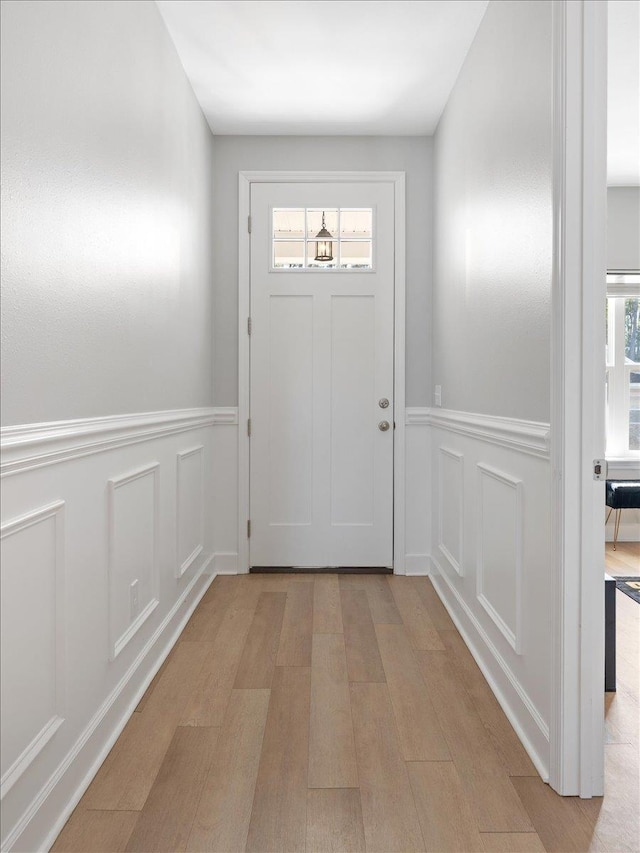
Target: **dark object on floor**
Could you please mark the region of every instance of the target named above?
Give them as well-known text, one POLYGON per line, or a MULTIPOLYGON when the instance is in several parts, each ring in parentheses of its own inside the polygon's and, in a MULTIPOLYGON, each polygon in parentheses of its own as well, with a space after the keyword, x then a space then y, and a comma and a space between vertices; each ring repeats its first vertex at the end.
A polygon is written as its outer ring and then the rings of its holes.
POLYGON ((616 692, 616 579, 605 573, 605 688, 605 692, 616 692))
POLYGON ((621 514, 622 509, 636 508, 640 508, 640 481, 634 480, 628 480, 606 479, 606 504, 610 509, 605 523, 607 523, 612 511, 616 510, 614 533, 614 550, 616 550, 617 540, 619 530, 621 514))
POLYGON ((288 567, 252 566, 249 570, 250 573, 282 573, 319 574, 393 574, 393 569, 385 567, 332 567, 322 568, 288 567))
POLYGON ((640 603, 640 576, 622 577, 617 576, 615 579, 617 588, 635 601, 640 603))

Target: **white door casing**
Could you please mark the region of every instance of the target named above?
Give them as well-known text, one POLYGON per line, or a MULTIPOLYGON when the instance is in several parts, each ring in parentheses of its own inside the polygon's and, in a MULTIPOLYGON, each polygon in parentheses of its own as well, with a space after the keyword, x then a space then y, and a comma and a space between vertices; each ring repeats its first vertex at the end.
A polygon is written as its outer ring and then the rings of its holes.
POLYGON ((393 566, 394 214, 394 186, 390 183, 306 183, 253 183, 251 189, 251 271, 250 511, 251 521, 250 564, 256 566, 393 566), (371 208, 374 212, 374 261, 372 270, 272 270, 272 212, 274 208, 315 208, 371 208), (381 398, 389 399, 388 409, 379 408, 381 398), (390 423, 387 432, 378 428, 382 421, 390 423))

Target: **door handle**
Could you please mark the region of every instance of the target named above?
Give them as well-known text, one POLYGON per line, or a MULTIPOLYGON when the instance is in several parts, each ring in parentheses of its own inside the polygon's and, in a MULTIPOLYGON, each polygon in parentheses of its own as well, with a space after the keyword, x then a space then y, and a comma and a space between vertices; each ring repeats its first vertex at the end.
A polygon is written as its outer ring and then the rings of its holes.
POLYGON ((384 432, 389 430, 390 426, 389 422, 385 420, 378 422, 378 426, 379 430, 384 432))

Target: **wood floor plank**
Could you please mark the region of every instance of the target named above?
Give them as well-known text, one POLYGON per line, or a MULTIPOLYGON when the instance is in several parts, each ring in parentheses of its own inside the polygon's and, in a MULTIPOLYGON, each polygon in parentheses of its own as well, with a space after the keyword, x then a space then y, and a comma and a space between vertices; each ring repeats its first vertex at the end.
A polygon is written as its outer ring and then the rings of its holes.
POLYGON ((536 769, 481 672, 460 634, 455 629, 451 631, 442 631, 441 636, 447 650, 451 652, 460 678, 471 698, 478 714, 490 736, 494 747, 501 758, 510 775, 533 776, 537 775, 536 769))
POLYGON ((422 673, 452 756, 468 797, 474 809, 480 831, 493 832, 525 832, 533 830, 533 824, 510 783, 508 773, 496 751, 469 695, 459 677, 450 652, 416 652, 422 673))
POLYGON ((99 809, 138 810, 142 809, 184 710, 187 701, 194 688, 206 656, 211 651, 211 643, 179 642, 170 662, 141 713, 134 713, 85 794, 85 804, 88 809, 99 809))
POLYGON ((260 591, 256 588, 242 590, 229 607, 203 666, 194 689, 186 705, 181 721, 181 725, 201 726, 221 726, 234 683, 249 630, 255 614, 260 591))
POLYGON ((511 777, 511 782, 530 816, 536 831, 547 853, 584 853, 591 849, 594 832, 592 824, 581 810, 576 797, 561 797, 537 777, 511 777))
POLYGON ((482 833, 482 842, 485 853, 545 853, 545 849, 537 833, 482 833))
POLYGON ((340 591, 342 607, 342 613, 349 680, 353 682, 385 682, 385 676, 379 651, 374 627, 365 590, 341 587, 340 591))
POLYGON ((277 667, 274 675, 254 796, 246 850, 261 853, 268 851, 280 851, 287 853, 305 850, 310 702, 310 667, 277 667))
POLYGON ((411 578, 396 576, 390 576, 388 580, 398 609, 401 615, 403 623, 409 635, 413 648, 417 650, 443 650, 444 646, 440 637, 420 596, 416 595, 411 578))
POLYGON ((125 850, 129 838, 139 817, 139 811, 90 811, 79 805, 70 817, 51 849, 52 853, 120 853, 125 850))
POLYGON ((168 654, 164 661, 159 668, 140 701, 136 707, 135 713, 141 713, 146 705, 153 691, 157 685, 168 665, 174 652, 175 652, 175 645, 168 654))
POLYGON ((311 654, 312 642, 314 581, 297 581, 291 583, 288 590, 276 663, 277 666, 311 666, 311 654))
POLYGON ((233 576, 218 576, 214 580, 186 626, 180 638, 181 641, 192 642, 212 642, 231 602, 237 593, 237 585, 233 576))
POLYGON ((382 575, 371 575, 366 577, 366 581, 363 585, 367 593, 371 615, 374 624, 402 624, 402 618, 397 607, 386 576, 382 575))
POLYGON ((612 744, 605 747, 605 794, 604 798, 578 799, 577 803, 580 809, 590 821, 604 848, 611 851, 640 851, 640 818, 638 812, 640 804, 640 758, 637 745, 625 744, 612 744))
POLYGON ((212 853, 238 853, 245 850, 263 738, 269 703, 270 690, 233 690, 220 733, 218 744, 202 793, 187 845, 187 851, 208 851, 212 853))
POLYGON ((351 683, 350 689, 366 848, 369 853, 406 853, 425 850, 406 765, 400 752, 387 685, 378 683, 351 683))
POLYGON ((127 845, 127 853, 145 853, 149 851, 166 851, 170 853, 178 853, 185 850, 201 792, 212 760, 220 729, 207 727, 178 727, 127 845))
POLYGON ((388 686, 403 757, 407 761, 448 761, 451 756, 445 739, 404 626, 392 624, 379 624, 375 628, 388 686))
POLYGON ((410 762, 407 766, 426 850, 432 853, 458 853, 458 851, 475 851, 482 850, 482 843, 474 815, 453 762, 449 761, 432 761, 430 762, 410 762))
POLYGON ((286 593, 276 592, 261 592, 254 616, 251 624, 238 668, 234 685, 235 689, 258 688, 270 688, 275 665, 286 601, 286 593))
POLYGON ((417 591, 424 604, 437 631, 444 630, 455 630, 455 626, 433 585, 429 577, 415 577, 410 579, 413 586, 417 591))
POLYGON ((358 784, 358 779, 351 713, 348 677, 344 639, 343 634, 314 634, 313 639, 311 676, 311 704, 310 711, 308 788, 355 788, 358 784))
POLYGON ((360 797, 358 788, 322 789, 309 790, 307 802, 307 822, 306 849, 307 853, 365 853, 365 844, 360 797))
POLYGON ((314 589, 313 618, 313 633, 343 633, 343 628, 338 575, 320 575, 315 578, 314 589))

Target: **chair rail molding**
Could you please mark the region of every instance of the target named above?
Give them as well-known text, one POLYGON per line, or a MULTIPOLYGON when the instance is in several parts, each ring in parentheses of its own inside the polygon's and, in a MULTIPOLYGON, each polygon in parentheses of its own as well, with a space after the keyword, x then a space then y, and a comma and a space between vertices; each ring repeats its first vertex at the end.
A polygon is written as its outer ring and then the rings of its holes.
POLYGON ((513 418, 437 408, 430 408, 422 411, 421 417, 427 417, 431 426, 469 436, 545 459, 549 458, 550 427, 548 423, 524 420, 513 418))

